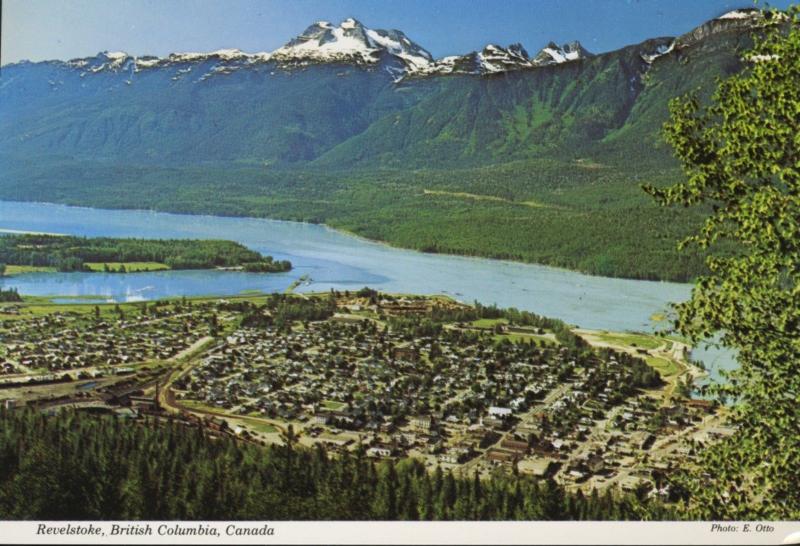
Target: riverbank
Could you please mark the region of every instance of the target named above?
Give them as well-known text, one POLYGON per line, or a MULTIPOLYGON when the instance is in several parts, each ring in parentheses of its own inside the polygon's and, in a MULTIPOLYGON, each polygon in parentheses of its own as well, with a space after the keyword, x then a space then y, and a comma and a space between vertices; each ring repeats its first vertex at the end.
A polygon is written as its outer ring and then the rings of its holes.
POLYGON ((368 286, 385 292, 415 294, 447 294, 467 303, 475 301, 531 311, 582 327, 618 331, 653 331, 656 325, 650 317, 665 310, 671 302, 682 302, 690 295, 691 285, 676 283, 628 280, 586 275, 563 269, 473 257, 448 256, 403 250, 345 235, 335 230, 314 224, 247 218, 180 215, 147 211, 127 211, 0 201, 0 228, 63 232, 72 235, 153 238, 223 239, 234 240, 256 251, 290 261, 295 268, 290 272, 266 276, 224 271, 170 271, 138 273, 134 276, 73 273, 39 273, 0 280, 5 288, 15 287, 23 294, 42 296, 60 294, 75 296, 100 294, 118 302, 213 294, 230 298, 244 291, 282 292, 301 276, 309 275, 313 283, 296 288, 300 293, 336 290, 356 290, 368 286))
POLYGON ((692 362, 691 358, 692 346, 682 341, 668 336, 663 337, 640 333, 624 332, 611 332, 604 330, 574 329, 573 332, 580 336, 592 346, 600 348, 604 347, 623 352, 643 359, 653 368, 658 371, 662 379, 667 385, 663 392, 658 394, 664 405, 668 404, 675 394, 675 390, 680 383, 688 380, 691 384, 708 377, 709 373, 692 362))
MULTIPOLYGON (((615 244, 606 244, 616 237, 595 240, 600 234, 583 226, 585 213, 557 204, 532 208, 523 202, 486 200, 480 201, 482 208, 474 209, 474 199, 450 192, 409 188, 395 199, 375 205, 372 214, 363 209, 354 217, 354 210, 345 203, 323 205, 319 202, 305 201, 308 211, 266 204, 260 208, 249 206, 243 210, 231 205, 229 196, 188 206, 183 200, 177 206, 167 199, 156 202, 139 201, 133 206, 116 202, 60 200, 61 204, 83 208, 92 206, 115 210, 160 212, 190 216, 209 216, 236 218, 257 218, 305 222, 326 227, 395 248, 448 256, 466 256, 544 265, 590 275, 635 280, 686 282, 705 270, 701 260, 691 253, 679 257, 675 248, 680 237, 675 237, 675 243, 666 246, 663 238, 655 237, 640 228, 633 229, 615 244), (407 208, 393 210, 398 204, 408 201, 407 208), (570 233, 570 244, 558 239, 570 233), (638 248, 635 255, 624 249, 638 248), (646 245, 640 240, 643 235, 649 239, 646 245), (665 253, 675 256, 664 260, 665 253), (471 213, 464 209, 468 203, 471 213)), ((640 217, 641 211, 637 208, 624 218, 640 217)), ((609 222, 604 212, 599 225, 605 225, 609 222)), ((662 213, 657 209, 651 213, 657 216, 662 213)))

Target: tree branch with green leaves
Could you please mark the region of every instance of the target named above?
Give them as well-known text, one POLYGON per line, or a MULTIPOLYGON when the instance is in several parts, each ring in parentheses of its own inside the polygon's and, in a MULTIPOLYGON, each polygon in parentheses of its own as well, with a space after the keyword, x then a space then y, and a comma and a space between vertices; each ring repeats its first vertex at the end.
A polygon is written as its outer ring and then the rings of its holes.
POLYGON ((707 391, 730 403, 730 423, 737 432, 702 452, 700 471, 687 473, 681 483, 687 488, 690 515, 705 519, 800 518, 800 346, 800 8, 794 7, 785 12, 767 11, 752 50, 744 53, 746 70, 723 81, 705 106, 697 95, 671 101, 671 118, 664 131, 684 169, 686 180, 666 188, 644 187, 661 205, 704 206, 711 210, 700 231, 680 244, 713 249, 707 261, 710 273, 698 279, 689 300, 676 305, 675 330, 696 341, 718 336, 722 344, 738 352, 739 368, 726 374, 725 382, 711 386, 707 391), (716 241, 732 241, 735 251, 725 255, 713 251, 716 241))

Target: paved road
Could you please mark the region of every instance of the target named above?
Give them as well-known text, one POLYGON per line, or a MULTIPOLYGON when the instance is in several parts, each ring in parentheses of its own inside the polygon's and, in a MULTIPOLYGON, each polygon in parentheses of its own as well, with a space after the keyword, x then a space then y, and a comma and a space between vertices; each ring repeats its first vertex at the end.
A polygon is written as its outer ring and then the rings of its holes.
POLYGON ((183 411, 195 414, 205 415, 247 422, 273 426, 281 433, 285 435, 287 431, 283 422, 265 418, 250 416, 234 415, 223 411, 204 408, 188 407, 183 405, 175 399, 171 386, 176 380, 190 370, 198 362, 190 358, 203 352, 207 345, 215 339, 211 336, 207 336, 197 341, 193 345, 171 359, 176 360, 187 358, 185 365, 177 367, 171 371, 161 385, 159 392, 159 403, 165 409, 174 413, 179 413, 183 411))

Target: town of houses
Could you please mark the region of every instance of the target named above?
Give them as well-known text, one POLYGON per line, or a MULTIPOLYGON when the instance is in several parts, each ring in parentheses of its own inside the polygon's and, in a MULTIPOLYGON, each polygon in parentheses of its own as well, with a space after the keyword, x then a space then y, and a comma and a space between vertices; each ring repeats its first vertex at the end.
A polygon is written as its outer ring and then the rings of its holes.
POLYGON ((555 479, 570 486, 586 488, 620 487, 627 490, 647 489, 653 494, 669 495, 659 487, 658 475, 693 457, 702 444, 729 433, 711 402, 663 396, 663 389, 649 385, 646 363, 629 355, 610 351, 565 346, 543 329, 499 322, 492 327, 479 326, 480 321, 430 322, 432 304, 427 298, 339 296, 332 311, 322 320, 299 319, 276 323, 271 310, 258 311, 269 320, 254 326, 241 319, 254 308, 222 300, 155 304, 130 311, 79 313, 66 311, 0 321, 0 378, 88 369, 91 377, 135 371, 143 362, 170 362, 203 340, 209 341, 162 384, 174 409, 234 424, 235 431, 260 440, 280 441, 281 435, 262 433, 252 423, 272 423, 276 432, 291 427, 305 443, 324 443, 331 451, 363 449, 370 457, 420 457, 429 465, 489 473, 506 469, 555 479))
POLYGON ((118 366, 151 360, 167 360, 188 347, 202 335, 197 327, 204 318, 197 314, 187 314, 175 310, 160 312, 155 307, 150 312, 129 318, 120 313, 113 319, 92 320, 77 314, 55 313, 28 320, 14 320, 0 321, 0 342, 4 348, 0 360, 11 369, 18 367, 30 369, 45 369, 53 373, 65 370, 97 366, 118 366))

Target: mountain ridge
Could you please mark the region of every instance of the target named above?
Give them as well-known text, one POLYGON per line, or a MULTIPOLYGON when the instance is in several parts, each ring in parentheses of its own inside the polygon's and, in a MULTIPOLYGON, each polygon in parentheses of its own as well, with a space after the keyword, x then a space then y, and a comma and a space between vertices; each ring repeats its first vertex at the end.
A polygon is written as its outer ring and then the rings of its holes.
MULTIPOLYGON (((373 150, 370 161, 449 163, 467 160, 502 161, 540 155, 556 148, 598 143, 626 125, 655 63, 674 64, 679 57, 726 32, 742 32, 753 25, 756 17, 748 14, 707 21, 686 38, 659 38, 592 56, 576 42, 562 45, 549 44, 532 58, 521 45, 495 46, 442 64, 399 31, 375 31, 350 18, 337 27, 325 22, 316 23, 278 50, 279 60, 233 49, 201 54, 171 54, 165 58, 133 57, 117 51, 87 59, 9 65, 0 75, 0 143, 8 154, 64 154, 85 158, 150 162, 245 161, 292 164, 317 160, 326 165, 356 165, 373 150), (314 56, 332 43, 334 59, 329 62, 310 62, 305 55, 310 42, 314 56)), ((695 79, 701 79, 693 67, 675 68, 695 79)), ((649 133, 661 125, 654 120, 649 133)))
MULTIPOLYGON (((477 64, 452 73, 407 77, 408 63, 384 49, 366 53, 371 62, 251 62, 237 50, 220 50, 210 55, 171 55, 170 67, 136 70, 127 56, 116 52, 79 66, 47 62, 12 65, 0 72, 0 199, 33 200, 116 208, 149 208, 174 212, 270 217, 324 223, 365 237, 419 250, 529 261, 605 275, 653 279, 685 280, 703 271, 701 255, 683 257, 675 252, 676 242, 696 229, 696 218, 685 212, 661 211, 639 189, 640 183, 669 184, 682 175, 660 133, 672 98, 697 90, 707 98, 718 81, 748 66, 741 53, 750 47, 761 20, 747 14, 707 22, 682 37, 654 38, 614 51, 544 66, 476 73, 477 64)), ((529 63, 529 52, 514 44, 481 51, 490 63, 529 63)), ((365 36, 352 28, 359 60, 365 36)), ((561 54, 580 52, 578 44, 564 44, 561 54)), ((383 38, 396 41, 403 36, 387 32, 383 38)), ((318 25, 310 34, 332 31, 318 25)), ((406 44, 402 51, 423 55, 406 44)))
MULTIPOLYGON (((434 59, 430 53, 399 30, 370 29, 353 17, 343 20, 337 27, 326 21, 318 21, 274 51, 249 53, 233 48, 201 53, 191 52, 171 53, 163 57, 148 55, 135 56, 122 51, 103 51, 93 56, 67 60, 21 61, 3 66, 46 63, 61 64, 82 70, 84 75, 106 71, 135 73, 143 70, 215 60, 228 65, 219 68, 218 73, 227 73, 240 67, 272 63, 283 67, 302 66, 314 63, 347 63, 367 65, 379 63, 382 55, 394 56, 403 66, 401 76, 419 77, 448 74, 474 74, 481 75, 550 66, 579 60, 593 56, 576 39, 560 46, 551 41, 531 57, 520 42, 506 47, 490 43, 480 50, 434 59)), ((744 8, 732 10, 704 23, 687 33, 671 39, 670 51, 677 46, 683 47, 714 32, 714 25, 737 29, 760 24, 764 11, 744 8)), ((665 51, 656 51, 648 54, 654 59, 665 51)), ((603 53, 611 53, 625 47, 603 53)))

